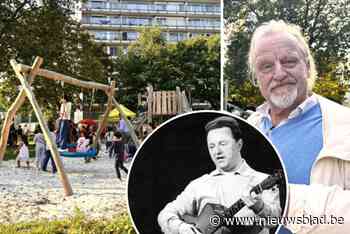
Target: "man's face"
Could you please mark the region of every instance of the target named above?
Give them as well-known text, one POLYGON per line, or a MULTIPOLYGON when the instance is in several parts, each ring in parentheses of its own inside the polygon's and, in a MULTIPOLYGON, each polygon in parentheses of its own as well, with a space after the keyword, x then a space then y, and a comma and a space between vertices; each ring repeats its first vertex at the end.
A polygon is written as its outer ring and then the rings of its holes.
POLYGON ((294 108, 306 99, 307 95, 307 80, 309 76, 308 66, 303 52, 299 43, 293 36, 287 33, 274 33, 260 37, 256 44, 255 57, 255 72, 259 85, 260 91, 263 96, 271 106, 281 109, 294 108))
POLYGON ((240 151, 242 147, 242 141, 241 139, 237 141, 234 139, 230 127, 223 127, 221 128, 213 129, 208 132, 207 139, 208 149, 211 157, 217 169, 227 172, 236 169, 237 166, 239 166, 241 159, 240 151))

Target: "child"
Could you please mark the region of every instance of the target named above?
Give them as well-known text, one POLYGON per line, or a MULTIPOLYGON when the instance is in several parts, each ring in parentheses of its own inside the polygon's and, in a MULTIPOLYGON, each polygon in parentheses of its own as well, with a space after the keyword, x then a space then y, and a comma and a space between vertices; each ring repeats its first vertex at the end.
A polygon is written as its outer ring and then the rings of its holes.
POLYGON ((28 144, 26 138, 23 138, 22 141, 19 142, 18 153, 16 160, 17 164, 17 167, 20 168, 20 162, 22 161, 26 161, 27 167, 29 170, 29 151, 27 145, 28 144))
POLYGON ((89 146, 90 140, 86 138, 86 133, 85 131, 81 131, 80 134, 80 136, 77 141, 77 146, 76 151, 79 152, 87 152, 90 148, 89 146))
POLYGON ((108 127, 108 130, 106 134, 106 151, 109 155, 109 158, 113 157, 112 156, 111 146, 112 146, 113 135, 114 135, 113 131, 111 127, 108 127))
POLYGON ((114 135, 112 150, 115 156, 115 167, 117 176, 119 180, 122 180, 119 168, 123 170, 125 173, 129 173, 128 172, 127 168, 123 165, 125 148, 124 149, 124 144, 122 140, 122 134, 119 132, 115 132, 114 135))
POLYGON ((45 157, 46 151, 46 146, 44 137, 39 126, 35 131, 34 141, 35 145, 35 154, 36 168, 40 170, 42 162, 45 157))

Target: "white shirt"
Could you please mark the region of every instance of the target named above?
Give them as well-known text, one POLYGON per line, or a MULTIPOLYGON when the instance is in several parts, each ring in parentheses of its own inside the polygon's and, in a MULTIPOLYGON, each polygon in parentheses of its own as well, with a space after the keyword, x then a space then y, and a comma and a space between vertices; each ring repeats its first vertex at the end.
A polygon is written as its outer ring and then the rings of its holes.
POLYGON ((71 102, 65 102, 67 103, 62 103, 60 109, 60 118, 64 120, 70 120, 71 118, 71 106, 72 106, 71 102))
POLYGON ((76 109, 76 111, 74 113, 74 123, 77 124, 82 120, 83 120, 83 111, 79 110, 81 109, 76 109))
MULTIPOLYGON (((279 127, 288 122, 289 120, 294 118, 300 115, 301 113, 305 112, 318 103, 318 101, 314 93, 313 95, 312 95, 306 99, 289 114, 288 118, 280 122, 275 128, 279 127)), ((261 118, 266 118, 270 120, 271 123, 272 121, 270 114, 270 108, 268 103, 266 101, 265 103, 259 106, 256 111, 261 114, 262 114, 263 117, 261 118)))
MULTIPOLYGON (((236 171, 222 173, 217 170, 215 170, 209 174, 206 174, 192 181, 185 189, 175 200, 167 204, 163 210, 159 213, 158 221, 164 233, 177 233, 179 226, 182 222, 180 218, 183 214, 199 215, 204 207, 208 203, 213 203, 222 205, 229 207, 239 200, 244 192, 251 188, 247 185, 256 185, 264 180, 268 175, 254 170, 243 160, 241 165, 236 171)), ((267 206, 271 209, 271 216, 279 216, 281 212, 281 209, 279 201, 279 192, 276 190, 265 190, 262 194, 262 199, 267 206)), ((256 217, 255 213, 247 207, 243 207, 235 216, 241 217, 256 217)), ((267 227, 259 233, 268 233, 267 227)))

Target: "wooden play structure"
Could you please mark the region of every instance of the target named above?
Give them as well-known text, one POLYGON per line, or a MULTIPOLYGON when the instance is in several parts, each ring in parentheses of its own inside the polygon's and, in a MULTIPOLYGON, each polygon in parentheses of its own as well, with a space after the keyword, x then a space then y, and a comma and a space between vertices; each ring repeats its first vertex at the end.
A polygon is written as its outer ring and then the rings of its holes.
MULTIPOLYGON (((73 194, 73 191, 64 170, 62 162, 56 145, 49 136, 49 131, 41 110, 32 91, 31 85, 36 75, 52 80, 59 81, 84 88, 97 90, 98 89, 104 91, 108 97, 108 102, 106 110, 102 116, 96 135, 98 140, 104 127, 106 126, 109 113, 112 109, 115 106, 125 121, 129 130, 132 139, 137 147, 139 146, 139 141, 131 124, 123 112, 114 96, 114 92, 116 91, 114 80, 110 86, 93 82, 82 81, 65 75, 48 70, 42 69, 40 67, 43 61, 41 57, 37 57, 31 67, 23 64, 19 64, 14 60, 10 61, 11 65, 14 70, 17 77, 21 81, 22 88, 16 99, 10 107, 6 115, 4 122, 0 140, 0 161, 2 161, 5 153, 11 124, 18 110, 24 102, 27 96, 33 108, 46 141, 57 167, 58 174, 63 186, 65 195, 69 196, 73 194)), ((98 142, 94 142, 95 146, 98 142)))
POLYGON ((179 87, 176 87, 176 90, 170 91, 154 91, 152 86, 150 84, 147 88, 147 122, 151 124, 153 117, 158 116, 172 116, 183 113, 191 111, 191 109, 185 93, 185 91, 181 91, 179 87))

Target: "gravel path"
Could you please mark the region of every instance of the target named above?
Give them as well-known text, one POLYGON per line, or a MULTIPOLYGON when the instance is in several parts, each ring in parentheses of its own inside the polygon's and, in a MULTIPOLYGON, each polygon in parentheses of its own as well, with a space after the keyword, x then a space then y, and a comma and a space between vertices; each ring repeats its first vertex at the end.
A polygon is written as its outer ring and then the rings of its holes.
MULTIPOLYGON (((30 221, 45 218, 50 220, 63 218, 74 214, 75 208, 78 208, 91 218, 109 218, 121 212, 127 211, 126 198, 126 176, 122 171, 123 181, 117 179, 114 167, 114 160, 109 158, 104 154, 100 154, 98 159, 86 164, 82 158, 73 159, 71 158, 62 158, 65 170, 67 174, 73 190, 73 196, 68 197, 64 197, 63 188, 59 180, 58 175, 47 172, 38 171, 35 167, 32 161, 30 169, 22 168, 15 168, 15 160, 1 162, 0 169, 0 223, 15 223, 23 221, 30 221)), ((126 163, 127 168, 130 163, 126 163)))

